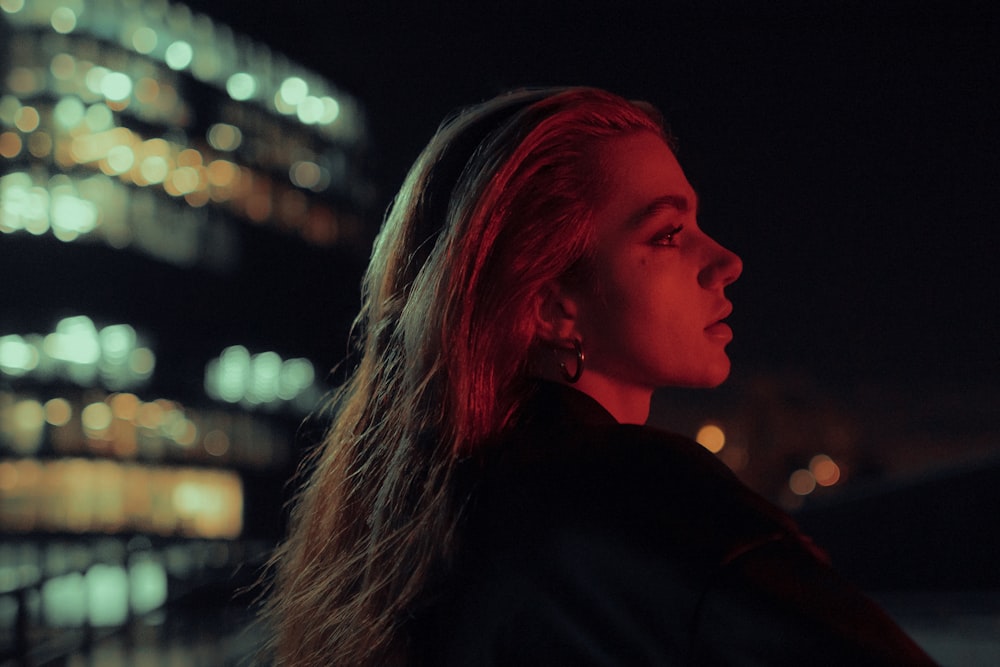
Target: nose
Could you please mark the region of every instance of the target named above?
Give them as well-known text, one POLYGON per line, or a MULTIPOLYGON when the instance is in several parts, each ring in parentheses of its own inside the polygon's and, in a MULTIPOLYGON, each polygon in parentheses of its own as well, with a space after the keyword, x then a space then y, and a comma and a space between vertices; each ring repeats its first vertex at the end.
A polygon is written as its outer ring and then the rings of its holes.
POLYGON ((705 266, 699 273, 699 284, 705 289, 717 289, 726 287, 735 281, 743 271, 743 263, 740 257, 714 240, 710 239, 710 247, 707 254, 708 260, 705 266))

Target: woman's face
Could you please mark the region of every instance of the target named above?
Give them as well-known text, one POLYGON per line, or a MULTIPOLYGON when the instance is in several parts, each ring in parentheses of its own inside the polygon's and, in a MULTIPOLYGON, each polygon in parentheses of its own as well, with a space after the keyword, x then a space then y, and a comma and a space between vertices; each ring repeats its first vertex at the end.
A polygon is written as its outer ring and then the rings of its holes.
POLYGON ((730 327, 722 321, 733 309, 722 291, 741 274, 742 260, 703 232, 697 225, 697 197, 671 150, 659 136, 645 132, 607 142, 603 147, 602 164, 610 180, 611 196, 596 214, 596 252, 592 283, 575 292, 577 330, 587 355, 585 375, 624 390, 650 390, 665 386, 711 387, 720 384, 729 375, 730 363, 724 348, 733 339, 730 327))

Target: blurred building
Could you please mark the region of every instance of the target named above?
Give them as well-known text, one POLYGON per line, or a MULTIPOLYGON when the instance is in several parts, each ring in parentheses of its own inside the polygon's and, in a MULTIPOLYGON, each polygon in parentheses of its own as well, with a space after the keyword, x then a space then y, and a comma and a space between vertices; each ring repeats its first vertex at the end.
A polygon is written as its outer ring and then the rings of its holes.
POLYGON ((292 334, 315 276, 344 275, 343 306, 324 316, 345 331, 369 234, 364 225, 373 194, 365 174, 366 124, 361 104, 327 80, 183 5, 154 0, 0 0, 0 554, 0 655, 8 657, 35 651, 77 632, 121 626, 241 563, 255 563, 267 550, 280 526, 282 486, 294 463, 293 440, 297 426, 323 395, 326 366, 315 359, 319 345, 292 334))

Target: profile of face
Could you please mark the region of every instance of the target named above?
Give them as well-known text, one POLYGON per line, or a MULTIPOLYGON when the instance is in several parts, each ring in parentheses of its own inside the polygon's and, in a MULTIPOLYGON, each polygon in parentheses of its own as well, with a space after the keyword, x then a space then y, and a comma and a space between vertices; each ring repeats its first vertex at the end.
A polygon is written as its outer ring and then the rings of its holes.
POLYGON ((730 363, 724 347, 733 339, 730 327, 723 322, 733 309, 723 292, 742 272, 742 260, 699 228, 697 220, 697 196, 670 148, 660 137, 648 131, 610 140, 601 146, 601 167, 610 183, 610 194, 594 217, 596 249, 592 272, 583 287, 566 289, 564 305, 573 329, 569 334, 580 339, 586 352, 586 369, 579 388, 624 395, 637 392, 650 395, 653 389, 667 386, 710 387, 720 384, 729 375, 730 363))

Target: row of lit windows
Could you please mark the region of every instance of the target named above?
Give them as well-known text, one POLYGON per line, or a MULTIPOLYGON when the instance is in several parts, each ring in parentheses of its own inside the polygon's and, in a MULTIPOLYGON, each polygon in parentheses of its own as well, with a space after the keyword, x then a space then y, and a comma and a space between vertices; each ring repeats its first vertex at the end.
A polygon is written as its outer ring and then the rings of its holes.
MULTIPOLYGON (((0 132, 0 157, 15 159, 25 149, 38 160, 52 160, 64 171, 80 165, 98 170, 125 183, 142 187, 154 186, 193 208, 200 208, 211 203, 224 206, 232 213, 258 223, 269 223, 283 230, 296 232, 311 242, 323 245, 358 240, 361 222, 353 214, 337 214, 327 205, 306 196, 300 189, 321 190, 329 186, 331 171, 309 160, 293 162, 288 175, 293 187, 277 183, 267 175, 199 150, 159 138, 144 139, 136 132, 120 126, 91 132, 87 114, 80 105, 76 132, 57 131, 54 135, 45 125, 33 130, 25 142, 15 131, 0 132)), ((90 199, 82 208, 78 205, 65 229, 72 231, 84 224, 89 232, 102 222, 105 201, 90 199)), ((4 201, 0 214, 0 230, 31 229, 31 225, 19 223, 19 204, 4 201)), ((42 186, 34 176, 24 175, 6 180, 5 189, 42 186)), ((233 141, 237 131, 232 126, 217 125, 212 128, 214 142, 233 141)), ((58 115, 64 102, 73 107, 74 98, 65 98, 51 114, 47 109, 41 116, 44 121, 58 115)), ((28 201, 28 197, 12 190, 6 196, 28 201)), ((0 122, 4 120, 4 100, 0 100, 0 122)), ((14 123, 25 115, 14 114, 14 123)))
POLYGON ((105 0, 83 8, 82 3, 65 0, 26 2, 22 0, 2 0, 0 14, 17 27, 50 29, 58 35, 88 34, 164 64, 171 70, 188 72, 197 79, 227 92, 234 100, 259 104, 270 111, 315 128, 328 136, 347 141, 360 141, 364 133, 362 114, 354 99, 334 89, 329 82, 246 38, 234 35, 229 28, 201 15, 193 15, 185 5, 127 0, 105 0))
POLYGON ((120 533, 137 532, 159 535, 217 539, 237 538, 242 530, 243 496, 242 483, 238 475, 230 471, 189 468, 166 468, 137 463, 76 458, 43 461, 30 458, 0 461, 0 528, 20 532, 120 533))
POLYGON ((178 402, 162 398, 144 400, 129 392, 106 394, 97 390, 88 390, 78 394, 62 394, 46 398, 24 393, 0 392, 0 450, 19 456, 31 456, 46 452, 59 456, 89 456, 234 465, 261 469, 277 465, 288 458, 288 444, 283 431, 249 414, 187 408, 178 402))
POLYGON ((46 94, 56 97, 73 96, 90 105, 100 102, 115 112, 123 112, 149 123, 173 127, 186 127, 193 118, 187 103, 179 94, 177 75, 145 60, 134 58, 123 61, 94 41, 61 39, 51 36, 41 38, 23 33, 13 37, 10 46, 10 69, 5 76, 6 89, 18 98, 31 99, 46 94), (116 67, 106 67, 103 63, 115 63, 116 67))
MULTIPOLYGON (((35 115, 33 106, 39 97, 46 96, 61 100, 72 99, 81 108, 86 106, 89 114, 100 114, 107 121, 94 123, 102 117, 86 118, 94 131, 111 127, 114 114, 133 116, 152 124, 175 129, 188 127, 195 118, 188 102, 180 97, 181 91, 173 73, 165 75, 151 62, 135 58, 122 59, 121 54, 109 53, 85 40, 60 40, 50 37, 39 40, 20 34, 11 43, 12 65, 6 76, 7 90, 17 99, 31 101, 21 112, 25 116, 35 115)), ((203 126, 214 118, 241 127, 249 138, 240 152, 243 159, 266 170, 289 170, 295 161, 312 161, 333 174, 335 183, 343 190, 346 185, 346 158, 342 146, 322 148, 315 135, 302 128, 297 130, 245 103, 215 101, 210 105, 200 101, 197 113, 203 126)), ((63 113, 59 119, 63 128, 69 128, 74 115, 63 113)), ((335 109, 336 103, 329 99, 325 106, 335 109)), ((238 143, 222 150, 237 150, 238 143)), ((28 123, 18 122, 18 128, 28 123)))
POLYGON ((50 232, 63 241, 82 239, 100 240, 116 249, 131 247, 160 260, 183 266, 198 264, 218 270, 230 268, 236 261, 237 243, 231 225, 221 219, 210 219, 206 210, 177 205, 174 200, 163 197, 150 190, 130 188, 102 174, 83 177, 60 174, 50 175, 42 166, 36 166, 29 172, 12 172, 0 178, 0 233, 24 231, 35 236, 50 232))
POLYGON ((95 547, 80 544, 52 543, 42 547, 26 542, 0 544, 0 628, 13 629, 19 611, 28 619, 37 618, 40 623, 50 627, 78 627, 88 624, 93 628, 120 625, 131 615, 142 615, 160 608, 168 599, 169 577, 184 573, 184 568, 175 567, 185 559, 177 557, 176 550, 184 548, 178 545, 164 552, 152 551, 149 538, 137 536, 126 546, 102 537, 102 543, 95 547), (24 591, 23 595, 8 595, 17 591, 24 591), (28 606, 23 611, 18 608, 21 603, 28 606))
MULTIPOLYGON (((139 387, 151 378, 155 365, 155 353, 145 346, 136 330, 128 324, 114 324, 99 328, 88 316, 64 317, 58 321, 53 332, 46 334, 0 334, 0 375, 12 378, 28 378, 43 383, 64 379, 84 387, 101 386, 115 391, 139 387)), ((207 394, 215 400, 247 406, 277 408, 291 404, 300 414, 312 410, 321 396, 313 364, 306 358, 283 359, 276 352, 268 351, 252 354, 242 345, 229 346, 206 365, 204 384, 207 394)))
POLYGON ((113 324, 98 329, 87 316, 76 316, 61 319, 57 324, 54 331, 45 335, 31 334, 24 336, 14 334, 0 335, 0 374, 12 377, 28 376, 44 382, 62 378, 83 386, 93 386, 98 383, 112 390, 126 389, 141 385, 152 376, 155 366, 155 355, 149 347, 144 346, 134 328, 126 324, 113 324))
POLYGON ((288 403, 298 406, 298 412, 306 412, 316 407, 320 397, 320 391, 315 382, 315 372, 312 362, 303 358, 283 359, 273 351, 251 354, 243 345, 227 347, 220 356, 210 361, 206 367, 204 385, 207 394, 214 399, 253 408, 261 406, 276 408, 288 403))
MULTIPOLYGON (((264 545, 225 540, 188 540, 163 546, 154 546, 146 535, 137 535, 127 539, 111 536, 77 540, 47 540, 39 544, 24 539, 0 544, 0 651, 12 656, 17 635, 38 645, 68 628, 115 628, 162 608, 169 600, 181 596, 206 573, 231 572, 234 566, 262 557, 264 545)), ((173 643, 158 657, 144 641, 135 646, 129 639, 117 646, 111 638, 104 638, 93 659, 103 667, 121 667, 146 664, 192 665, 201 664, 213 665, 225 663, 231 652, 225 647, 190 638, 179 644, 173 643)), ((72 656, 65 664, 74 666, 77 662, 72 656)))
MULTIPOLYGON (((166 602, 168 591, 168 579, 163 564, 158 560, 149 557, 136 560, 128 566, 103 564, 94 564, 84 572, 71 572, 48 579, 40 586, 37 600, 23 602, 37 607, 37 612, 28 616, 37 615, 42 623, 49 628, 86 627, 113 627, 124 625, 131 615, 145 614, 160 608, 166 602)), ((0 627, 11 628, 15 627, 19 601, 15 596, 0 597, 0 627)))

